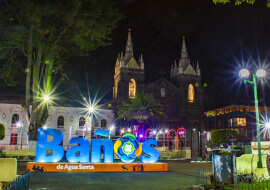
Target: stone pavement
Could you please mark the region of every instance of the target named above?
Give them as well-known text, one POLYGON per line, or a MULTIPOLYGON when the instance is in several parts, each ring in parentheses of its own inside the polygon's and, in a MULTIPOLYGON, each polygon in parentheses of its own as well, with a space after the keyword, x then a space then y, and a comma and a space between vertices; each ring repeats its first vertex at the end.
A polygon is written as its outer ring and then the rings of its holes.
MULTIPOLYGON (((110 189, 111 190, 115 189, 119 190, 126 189, 146 190, 150 189, 167 190, 178 190, 191 189, 195 182, 195 178, 194 175, 195 169, 203 169, 208 172, 211 172, 211 163, 190 163, 190 160, 179 160, 175 161, 163 161, 168 163, 168 172, 148 172, 126 173, 32 173, 30 181, 30 190, 64 190, 68 189, 77 190, 89 190, 93 189, 102 190, 110 189)), ((20 166, 21 170, 25 166, 20 166)))

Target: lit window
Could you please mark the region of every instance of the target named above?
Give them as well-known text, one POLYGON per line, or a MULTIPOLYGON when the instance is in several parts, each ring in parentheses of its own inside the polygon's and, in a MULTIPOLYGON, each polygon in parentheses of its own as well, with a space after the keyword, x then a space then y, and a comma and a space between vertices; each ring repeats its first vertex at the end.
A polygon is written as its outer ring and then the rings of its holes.
POLYGON ((193 103, 194 101, 194 88, 192 84, 191 83, 188 87, 188 102, 193 103))
POLYGON ((114 99, 118 98, 117 97, 118 85, 118 81, 115 81, 114 90, 114 99))
POLYGON ((104 128, 106 127, 107 123, 105 119, 102 119, 101 122, 101 127, 104 128))
POLYGON ((246 118, 237 118, 237 125, 240 126, 246 126, 246 118))
POLYGON ((165 89, 163 88, 161 88, 161 97, 165 97, 165 89))
POLYGON ((57 127, 59 128, 63 128, 64 126, 64 117, 63 116, 59 116, 57 120, 57 127))
POLYGON ((131 79, 129 83, 129 98, 135 98, 136 90, 136 83, 134 79, 131 79))
POLYGON ((79 122, 79 127, 81 127, 85 125, 86 121, 87 120, 83 117, 80 117, 79 122))
POLYGON ((237 127, 246 126, 246 118, 231 118, 233 119, 229 119, 228 122, 228 126, 231 127, 237 127))

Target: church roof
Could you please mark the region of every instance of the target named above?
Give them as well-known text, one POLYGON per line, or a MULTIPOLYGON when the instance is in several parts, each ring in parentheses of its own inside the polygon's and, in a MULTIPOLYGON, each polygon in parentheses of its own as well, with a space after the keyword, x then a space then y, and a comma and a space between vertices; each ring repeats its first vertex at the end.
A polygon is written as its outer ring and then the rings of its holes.
POLYGON ((181 92, 179 89, 180 88, 178 88, 172 83, 165 78, 163 77, 162 77, 157 80, 149 84, 148 84, 146 88, 150 88, 154 86, 161 81, 163 81, 168 84, 176 90, 176 91, 181 92))

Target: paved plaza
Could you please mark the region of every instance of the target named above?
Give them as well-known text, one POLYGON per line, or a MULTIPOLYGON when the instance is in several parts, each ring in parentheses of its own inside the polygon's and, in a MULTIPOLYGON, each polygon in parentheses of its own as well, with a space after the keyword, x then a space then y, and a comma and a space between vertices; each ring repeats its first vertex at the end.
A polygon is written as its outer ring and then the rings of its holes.
MULTIPOLYGON (((195 183, 195 179, 194 175, 195 169, 203 169, 208 172, 211 172, 211 163, 191 163, 190 160, 177 160, 173 161, 166 161, 168 164, 168 172, 146 172, 124 173, 32 173, 30 181, 30 190, 63 190, 68 189, 77 190, 96 189, 100 190, 107 189, 115 189, 119 190, 124 189, 143 189, 141 190, 150 189, 164 189, 173 190, 190 189, 195 183)), ((19 163, 18 168, 19 172, 24 170, 26 162, 24 163, 19 163)))

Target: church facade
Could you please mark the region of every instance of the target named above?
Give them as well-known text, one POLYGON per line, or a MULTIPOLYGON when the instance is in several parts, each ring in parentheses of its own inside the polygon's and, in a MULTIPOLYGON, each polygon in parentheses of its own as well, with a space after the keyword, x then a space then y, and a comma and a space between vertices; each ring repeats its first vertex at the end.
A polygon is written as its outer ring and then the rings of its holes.
POLYGON ((133 54, 133 47, 131 35, 131 31, 129 29, 125 53, 119 53, 116 61, 114 79, 113 96, 116 103, 118 105, 130 98, 134 98, 136 92, 144 91, 153 94, 154 98, 165 106, 165 111, 168 118, 158 119, 152 119, 147 121, 148 127, 153 128, 157 128, 157 130, 168 130, 172 129, 176 130, 180 127, 183 127, 186 131, 186 146, 191 147, 194 154, 198 154, 198 131, 200 131, 203 123, 203 91, 201 85, 201 73, 198 61, 196 64, 196 68, 191 62, 189 58, 185 40, 185 37, 183 37, 181 56, 171 67, 170 78, 168 79, 162 77, 155 81, 146 84, 145 77, 144 62, 142 54, 136 60, 133 54))

